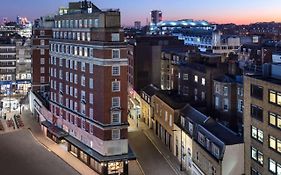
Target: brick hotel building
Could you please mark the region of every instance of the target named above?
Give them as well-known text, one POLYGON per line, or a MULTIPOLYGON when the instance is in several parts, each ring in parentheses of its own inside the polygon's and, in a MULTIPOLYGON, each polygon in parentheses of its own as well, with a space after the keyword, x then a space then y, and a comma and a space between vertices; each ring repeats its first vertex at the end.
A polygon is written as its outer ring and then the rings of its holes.
MULTIPOLYGON (((89 1, 69 2, 69 7, 60 9, 58 14, 54 18, 53 36, 49 43, 50 51, 49 71, 50 83, 50 112, 46 112, 45 115, 41 112, 42 105, 35 100, 30 99, 34 104, 34 109, 35 113, 41 121, 42 127, 47 135, 58 143, 67 145, 67 150, 90 167, 100 174, 128 174, 128 161, 135 158, 128 147, 127 96, 127 71, 128 67, 127 52, 126 46, 123 40, 124 36, 122 28, 120 26, 120 11, 115 9, 101 10, 89 1)), ((39 31, 35 30, 35 34, 40 35, 39 31)), ((36 66, 33 71, 40 68, 36 66)))

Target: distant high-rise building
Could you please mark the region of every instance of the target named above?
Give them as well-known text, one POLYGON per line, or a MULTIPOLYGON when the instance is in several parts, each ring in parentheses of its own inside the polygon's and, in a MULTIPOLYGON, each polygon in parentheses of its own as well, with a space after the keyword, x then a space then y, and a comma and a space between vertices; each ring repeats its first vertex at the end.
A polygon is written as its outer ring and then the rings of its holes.
POLYGON ((19 16, 17 16, 16 23, 19 25, 21 21, 21 17, 19 16))
POLYGON ((136 29, 140 29, 141 27, 141 21, 135 21, 134 24, 134 28, 136 29))
POLYGON ((151 11, 151 23, 155 25, 160 22, 162 21, 162 11, 158 10, 155 10, 151 11))

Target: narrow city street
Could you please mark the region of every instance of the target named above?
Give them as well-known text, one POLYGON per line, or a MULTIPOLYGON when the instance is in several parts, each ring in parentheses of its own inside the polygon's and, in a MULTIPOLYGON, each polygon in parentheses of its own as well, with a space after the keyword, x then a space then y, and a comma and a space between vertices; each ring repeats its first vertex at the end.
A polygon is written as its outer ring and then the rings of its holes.
POLYGON ((143 170, 146 175, 174 175, 175 173, 173 170, 164 158, 154 146, 151 142, 141 130, 137 131, 129 132, 129 143, 134 151, 141 166, 143 170))
POLYGON ((172 153, 168 151, 162 143, 158 142, 158 139, 152 132, 143 122, 139 122, 139 126, 138 128, 133 120, 129 118, 130 127, 129 128, 129 143, 134 152, 141 167, 145 175, 182 175, 186 173, 179 171, 179 165, 176 159, 172 154, 172 153))

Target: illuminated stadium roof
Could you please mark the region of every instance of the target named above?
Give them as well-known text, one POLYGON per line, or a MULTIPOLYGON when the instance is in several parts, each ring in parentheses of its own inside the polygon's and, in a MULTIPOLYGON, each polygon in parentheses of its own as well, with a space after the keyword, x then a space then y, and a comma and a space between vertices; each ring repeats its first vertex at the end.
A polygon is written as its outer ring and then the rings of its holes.
POLYGON ((174 26, 181 27, 196 26, 201 27, 199 26, 203 27, 212 25, 210 24, 206 21, 201 21, 185 20, 180 20, 178 21, 163 21, 157 24, 157 27, 172 27, 174 26))

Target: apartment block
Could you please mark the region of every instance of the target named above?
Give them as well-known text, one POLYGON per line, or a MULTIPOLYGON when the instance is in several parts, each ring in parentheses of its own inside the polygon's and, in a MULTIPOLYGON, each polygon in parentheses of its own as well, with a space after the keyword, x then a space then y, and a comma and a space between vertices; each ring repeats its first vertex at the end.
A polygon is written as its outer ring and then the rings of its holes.
POLYGON ((45 97, 49 97, 50 84, 49 77, 49 66, 50 56, 49 51, 50 53, 49 42, 51 38, 52 40, 53 34, 52 29, 54 26, 54 17, 50 16, 46 16, 36 20, 34 26, 33 25, 32 44, 32 90, 42 94, 41 95, 45 97))
POLYGON ((243 138, 238 136, 238 135, 216 121, 210 117, 208 117, 195 109, 189 105, 184 108, 181 111, 179 120, 175 122, 174 130, 179 131, 175 133, 174 142, 174 153, 179 159, 182 169, 187 170, 196 175, 212 175, 216 174, 221 175, 242 175, 244 172, 244 159, 240 157, 244 154, 244 147, 243 138))
POLYGON ((243 80, 241 76, 223 75, 214 79, 213 98, 213 103, 214 115, 219 117, 220 122, 234 131, 240 133, 242 136, 243 132, 242 126, 243 122, 243 107, 244 109, 243 100, 243 80))
POLYGON ((192 105, 200 107, 206 107, 207 109, 206 113, 209 113, 212 106, 212 102, 213 82, 214 78, 224 74, 227 72, 227 68, 226 64, 222 64, 220 59, 222 58, 218 55, 214 54, 207 54, 203 53, 205 54, 201 54, 200 60, 198 61, 191 62, 185 65, 181 65, 179 75, 179 83, 178 88, 179 94, 185 96, 189 100, 192 105))
POLYGON ((178 120, 180 114, 180 110, 187 105, 187 103, 186 99, 180 96, 174 91, 158 91, 152 98, 154 111, 153 116, 154 114, 154 120, 152 120, 153 124, 153 129, 155 133, 169 149, 169 150, 173 151, 174 149, 173 141, 174 139, 174 132, 173 128, 174 122, 178 120))
POLYGON ((153 112, 153 103, 152 99, 153 95, 154 95, 160 90, 152 84, 148 86, 147 86, 141 90, 140 94, 141 98, 141 119, 143 119, 144 123, 151 128, 152 128, 153 124, 154 117, 153 112))

